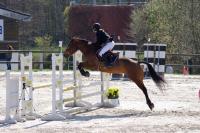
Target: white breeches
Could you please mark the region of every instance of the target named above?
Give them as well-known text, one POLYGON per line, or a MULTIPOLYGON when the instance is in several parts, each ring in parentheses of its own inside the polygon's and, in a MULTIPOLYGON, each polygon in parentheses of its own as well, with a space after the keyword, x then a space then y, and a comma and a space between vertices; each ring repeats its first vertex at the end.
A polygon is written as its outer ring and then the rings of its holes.
POLYGON ((114 41, 108 43, 100 50, 99 55, 102 57, 103 54, 110 50, 112 50, 115 44, 114 41))

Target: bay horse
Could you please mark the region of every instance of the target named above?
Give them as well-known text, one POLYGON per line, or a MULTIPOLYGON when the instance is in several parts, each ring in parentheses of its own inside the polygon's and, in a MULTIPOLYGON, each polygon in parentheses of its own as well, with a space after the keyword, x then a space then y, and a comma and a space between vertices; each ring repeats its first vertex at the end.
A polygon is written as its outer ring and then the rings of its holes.
POLYGON ((123 74, 127 74, 128 78, 134 82, 135 82, 137 86, 141 89, 145 96, 148 107, 152 110, 154 107, 154 105, 149 98, 147 90, 143 82, 144 77, 144 73, 142 68, 140 65, 141 63, 146 64, 149 70, 149 72, 153 80, 161 91, 164 84, 165 83, 166 83, 164 79, 157 74, 154 69, 149 63, 142 61, 143 62, 138 62, 128 58, 120 58, 110 67, 105 67, 103 63, 99 61, 96 55, 97 48, 96 48, 94 44, 90 44, 88 40, 77 38, 74 37, 70 42, 68 46, 64 52, 64 56, 67 57, 73 54, 77 51, 80 50, 84 56, 84 61, 79 63, 78 66, 79 72, 80 70, 81 75, 88 77, 90 76, 89 72, 83 69, 86 69, 110 73, 123 74))

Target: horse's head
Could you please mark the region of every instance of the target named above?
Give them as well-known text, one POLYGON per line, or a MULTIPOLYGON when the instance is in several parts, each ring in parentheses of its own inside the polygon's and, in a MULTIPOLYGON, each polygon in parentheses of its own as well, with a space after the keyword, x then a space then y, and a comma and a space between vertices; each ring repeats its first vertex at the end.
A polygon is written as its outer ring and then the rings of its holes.
POLYGON ((66 49, 65 48, 64 56, 67 57, 75 53, 76 51, 81 50, 81 47, 79 46, 81 46, 83 42, 82 43, 81 39, 77 38, 72 38, 68 45, 66 49))
POLYGON ((86 46, 88 43, 88 41, 83 39, 77 38, 73 38, 68 45, 68 46, 65 51, 64 54, 65 57, 67 57, 73 54, 77 51, 80 50, 82 52, 84 52, 87 47, 86 46))
POLYGON ((67 47, 64 52, 64 56, 67 57, 71 55, 77 51, 77 48, 75 44, 76 44, 75 41, 74 37, 72 40, 71 39, 67 47))

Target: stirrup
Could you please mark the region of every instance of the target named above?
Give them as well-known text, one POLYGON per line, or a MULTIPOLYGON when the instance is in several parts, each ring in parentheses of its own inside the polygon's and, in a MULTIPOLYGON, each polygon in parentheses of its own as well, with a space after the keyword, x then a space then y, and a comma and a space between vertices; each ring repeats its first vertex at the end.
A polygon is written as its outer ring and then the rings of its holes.
POLYGON ((111 63, 106 62, 103 64, 107 67, 112 67, 114 65, 111 63))
POLYGON ((110 67, 114 64, 109 60, 111 59, 105 58, 103 61, 105 66, 108 67, 110 67))

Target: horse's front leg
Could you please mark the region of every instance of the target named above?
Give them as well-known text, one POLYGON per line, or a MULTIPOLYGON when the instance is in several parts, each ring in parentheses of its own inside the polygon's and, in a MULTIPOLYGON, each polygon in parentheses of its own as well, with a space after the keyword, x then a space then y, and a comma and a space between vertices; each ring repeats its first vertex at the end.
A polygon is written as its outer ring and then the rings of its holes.
POLYGON ((90 64, 87 62, 80 62, 78 66, 78 68, 81 74, 82 75, 86 77, 89 77, 90 75, 90 73, 88 71, 84 70, 84 68, 91 69, 91 64, 90 64))

